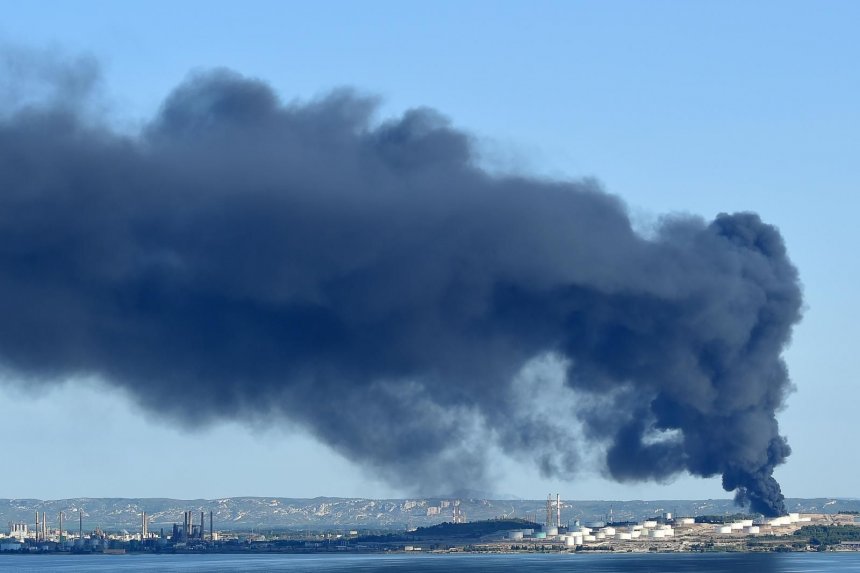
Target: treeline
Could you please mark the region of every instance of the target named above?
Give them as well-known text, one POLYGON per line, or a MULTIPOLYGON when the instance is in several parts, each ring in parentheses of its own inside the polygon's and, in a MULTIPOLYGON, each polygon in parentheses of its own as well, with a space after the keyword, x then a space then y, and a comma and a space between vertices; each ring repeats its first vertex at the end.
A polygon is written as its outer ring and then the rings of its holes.
POLYGON ((793 534, 796 536, 808 538, 810 545, 817 546, 821 548, 825 548, 832 545, 837 545, 845 541, 860 541, 860 526, 845 525, 841 526, 826 526, 813 525, 802 527, 793 534))
POLYGON ((758 516, 742 513, 736 513, 729 515, 706 515, 696 516, 695 519, 696 523, 721 524, 731 523, 743 520, 755 519, 758 516))
POLYGON ((468 539, 477 538, 501 531, 513 530, 527 528, 540 529, 541 525, 520 518, 500 519, 494 519, 456 524, 448 522, 426 527, 419 527, 413 531, 378 535, 364 535, 355 540, 361 542, 379 542, 386 543, 418 541, 441 538, 456 539, 468 539))

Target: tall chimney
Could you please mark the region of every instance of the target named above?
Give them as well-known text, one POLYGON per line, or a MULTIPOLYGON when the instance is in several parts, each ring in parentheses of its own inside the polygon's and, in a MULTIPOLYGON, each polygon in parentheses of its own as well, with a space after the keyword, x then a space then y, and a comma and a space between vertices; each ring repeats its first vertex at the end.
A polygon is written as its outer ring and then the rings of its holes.
POLYGON ((209 520, 210 530, 209 534, 210 538, 210 541, 214 541, 213 517, 213 512, 214 511, 210 510, 209 515, 209 520))
POLYGON ((560 495, 561 494, 557 493, 556 504, 557 515, 556 516, 556 527, 561 527, 561 521, 560 514, 561 512, 560 495))
POLYGON ((34 530, 36 537, 37 542, 39 539, 40 532, 39 517, 39 513, 37 509, 35 512, 35 530, 34 530))
POLYGON ((82 510, 79 509, 79 539, 82 543, 83 536, 82 538, 82 510))
POLYGON ((199 537, 201 541, 205 538, 204 534, 205 530, 204 513, 204 511, 200 511, 200 526, 199 537))

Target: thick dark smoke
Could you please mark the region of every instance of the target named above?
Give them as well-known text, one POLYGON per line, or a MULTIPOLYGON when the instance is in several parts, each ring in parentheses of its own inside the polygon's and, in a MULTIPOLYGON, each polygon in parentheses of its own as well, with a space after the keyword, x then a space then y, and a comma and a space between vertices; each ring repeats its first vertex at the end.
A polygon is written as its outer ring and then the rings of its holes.
POLYGON ((478 167, 470 138, 430 109, 417 109, 380 124, 374 119, 375 101, 344 90, 309 103, 283 104, 267 85, 223 70, 194 76, 176 89, 138 136, 122 134, 57 98, 4 110, 0 126, 0 363, 14 378, 31 385, 94 375, 123 388, 151 413, 188 424, 230 419, 297 423, 337 450, 402 486, 437 491, 482 481, 488 475, 484 439, 512 455, 533 457, 544 473, 568 478, 581 462, 571 438, 573 422, 591 443, 605 444, 607 469, 616 480, 664 480, 679 472, 722 477, 724 486, 764 515, 783 513, 783 497, 772 473, 790 452, 774 418, 791 386, 781 354, 801 313, 801 288, 778 231, 751 213, 720 214, 712 222, 689 216, 667 217, 647 238, 634 231, 624 205, 593 183, 492 175, 478 167), (520 383, 528 365, 549 355, 565 366, 565 394, 578 400, 568 420, 550 419, 533 410, 536 401, 522 400, 520 383))

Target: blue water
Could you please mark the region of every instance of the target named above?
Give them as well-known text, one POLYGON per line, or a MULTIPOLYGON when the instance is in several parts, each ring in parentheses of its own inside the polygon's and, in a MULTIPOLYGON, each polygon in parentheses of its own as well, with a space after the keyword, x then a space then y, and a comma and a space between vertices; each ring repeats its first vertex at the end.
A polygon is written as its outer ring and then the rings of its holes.
POLYGON ((379 571, 389 573, 403 572, 430 573, 523 571, 527 572, 662 573, 688 572, 705 573, 797 573, 860 572, 860 553, 794 554, 727 554, 568 554, 546 555, 522 554, 490 555, 465 554, 453 555, 246 555, 60 555, 0 555, 0 572, 111 572, 115 571, 156 572, 294 572, 298 573, 361 572, 379 571))

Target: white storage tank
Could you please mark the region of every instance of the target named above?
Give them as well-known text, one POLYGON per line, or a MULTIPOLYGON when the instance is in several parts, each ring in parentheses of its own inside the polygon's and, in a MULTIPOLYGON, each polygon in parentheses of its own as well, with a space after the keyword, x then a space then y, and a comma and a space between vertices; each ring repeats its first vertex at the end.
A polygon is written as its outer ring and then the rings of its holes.
POLYGON ((800 517, 799 513, 790 513, 788 514, 789 522, 791 523, 795 523, 799 521, 800 517))
POLYGON ((602 532, 598 532, 595 537, 599 540, 607 539, 606 538, 606 534, 602 532))
POLYGON ((577 538, 573 536, 567 536, 565 539, 565 545, 568 547, 575 547, 576 545, 581 544, 581 540, 579 544, 577 542, 577 538))
POLYGON ((554 536, 558 535, 558 527, 550 527, 546 528, 546 534, 549 538, 549 536, 554 536))
POLYGON ((614 536, 616 533, 616 529, 613 527, 606 527, 601 530, 606 536, 614 536))
POLYGON ((592 535, 585 535, 583 538, 584 541, 588 542, 592 542, 596 541, 596 536, 592 535))
POLYGON ((592 529, 587 527, 583 527, 585 526, 581 527, 580 526, 580 531, 583 535, 587 535, 592 533, 592 529))
POLYGON ((759 526, 750 525, 750 526, 744 528, 744 532, 748 534, 759 534, 760 530, 759 526))
POLYGON ((642 532, 641 528, 640 530, 633 530, 631 533, 631 537, 633 538, 637 538, 641 536, 642 532))
POLYGON ((730 524, 731 529, 734 530, 738 531, 743 529, 744 525, 740 522, 734 522, 730 524))
POLYGON ((649 530, 648 535, 651 538, 664 538, 666 533, 665 530, 656 529, 653 529, 649 530))
POLYGON ((535 530, 532 528, 525 528, 527 529, 522 529, 522 531, 524 534, 529 536, 534 534, 535 530))
POLYGON ((513 540, 521 540, 525 537, 522 531, 509 531, 508 534, 508 539, 513 540))
POLYGON ((618 539, 621 540, 632 540, 632 533, 623 532, 618 534, 618 539))
POLYGON ((716 532, 720 534, 731 534, 733 531, 731 525, 721 525, 716 528, 716 532))
POLYGON ((753 526, 753 520, 751 519, 747 519, 745 520, 741 520, 741 523, 743 527, 749 527, 753 526))
POLYGON ((642 522, 642 524, 644 528, 654 528, 657 526, 657 522, 653 520, 647 520, 642 522))
POLYGON ((680 524, 685 525, 692 525, 695 523, 695 519, 690 517, 680 518, 680 524))
POLYGON ((547 538, 547 534, 544 532, 536 532, 533 537, 536 539, 545 539, 547 538))

